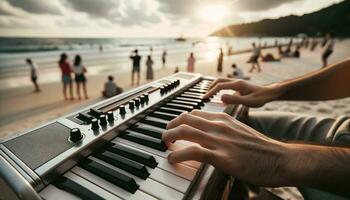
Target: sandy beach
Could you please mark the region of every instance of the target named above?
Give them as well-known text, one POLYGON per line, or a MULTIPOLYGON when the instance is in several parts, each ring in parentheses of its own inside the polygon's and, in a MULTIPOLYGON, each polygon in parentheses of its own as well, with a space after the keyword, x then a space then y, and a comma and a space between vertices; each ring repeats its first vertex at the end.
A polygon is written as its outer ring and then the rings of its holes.
MULTIPOLYGON (((102 88, 107 76, 110 73, 102 73, 98 75, 88 75, 88 90, 89 100, 83 100, 64 101, 61 92, 61 82, 46 83, 41 85, 42 93, 32 93, 33 89, 32 86, 21 87, 5 90, 0 90, 0 138, 6 137, 32 127, 36 126, 63 115, 96 102, 102 99, 101 94, 102 88)), ((262 63, 263 72, 259 73, 248 73, 250 65, 246 63, 250 55, 249 53, 224 57, 224 69, 222 74, 217 74, 216 69, 216 59, 208 60, 201 60, 196 63, 195 72, 211 76, 225 76, 232 71, 230 65, 235 62, 239 67, 243 69, 247 76, 251 76, 251 82, 258 84, 266 84, 288 79, 319 69, 321 65, 320 54, 321 49, 319 48, 312 52, 307 49, 301 49, 301 58, 297 59, 293 58, 284 58, 282 62, 262 63)), ((306 113, 333 117, 341 115, 350 115, 350 98, 338 100, 319 102, 273 102, 255 110, 265 110, 284 111, 302 113, 306 113)), ((337 41, 335 53, 330 57, 330 63, 337 62, 349 56, 350 40, 337 41)), ((130 72, 126 72, 113 74, 117 83, 126 90, 133 88, 130 81, 130 72)), ((155 80, 173 73, 174 66, 157 69, 155 72, 155 80)), ((142 79, 141 84, 146 83, 145 76, 145 67, 143 66, 141 71, 142 79)), ((277 55, 277 49, 267 49, 262 53, 271 52, 277 55)), ((184 71, 186 66, 180 66, 180 71, 184 71)))

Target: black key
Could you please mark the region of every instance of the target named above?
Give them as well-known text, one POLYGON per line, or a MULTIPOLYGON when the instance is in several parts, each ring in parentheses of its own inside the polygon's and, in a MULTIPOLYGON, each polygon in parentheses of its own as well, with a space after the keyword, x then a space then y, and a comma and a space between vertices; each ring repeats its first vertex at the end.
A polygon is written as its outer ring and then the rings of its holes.
POLYGON ((177 97, 174 99, 178 100, 192 102, 198 103, 198 105, 203 106, 204 104, 201 100, 197 99, 182 97, 177 97))
POLYGON ((179 104, 175 103, 166 103, 165 106, 166 107, 172 108, 179 109, 186 111, 192 111, 194 108, 194 106, 184 105, 179 104))
POLYGON ((140 178, 145 179, 149 176, 149 173, 144 165, 141 164, 127 158, 113 153, 108 151, 103 151, 95 154, 94 153, 94 157, 98 158, 110 164, 128 172, 140 178))
POLYGON ((54 185, 58 188, 73 194, 85 200, 103 200, 105 199, 101 197, 84 187, 73 181, 63 176, 59 177, 53 184, 54 185))
POLYGON ((130 130, 132 130, 140 133, 145 134, 149 136, 154 137, 160 139, 162 138, 162 131, 159 130, 155 128, 152 128, 148 126, 141 123, 137 123, 137 124, 130 128, 130 130))
POLYGON ((196 109, 199 109, 200 107, 199 103, 185 101, 179 100, 171 100, 171 103, 174 103, 184 105, 192 106, 196 109))
POLYGON ((154 119, 148 118, 146 118, 142 120, 139 122, 150 125, 164 129, 166 129, 167 123, 166 123, 159 121, 158 121, 154 119))
POLYGON ((134 149, 130 148, 126 146, 114 143, 110 142, 112 143, 107 144, 105 148, 107 150, 114 153, 125 157, 143 164, 154 169, 158 164, 153 156, 134 149))
POLYGON ((156 117, 162 119, 170 121, 171 120, 177 117, 179 115, 176 115, 168 113, 156 111, 148 115, 151 116, 156 117))
POLYGON ((161 112, 170 113, 176 115, 180 115, 183 111, 184 113, 184 110, 169 108, 165 107, 161 107, 157 110, 161 112))
POLYGON ((126 131, 118 136, 127 140, 132 141, 139 144, 155 149, 159 150, 164 152, 165 150, 166 152, 167 148, 165 144, 162 140, 147 136, 143 134, 138 133, 133 131, 128 131, 130 130, 126 131))
POLYGON ((79 165, 79 166, 88 171, 112 183, 134 194, 139 187, 139 186, 135 181, 133 178, 127 176, 104 165, 90 159, 84 159, 79 165))

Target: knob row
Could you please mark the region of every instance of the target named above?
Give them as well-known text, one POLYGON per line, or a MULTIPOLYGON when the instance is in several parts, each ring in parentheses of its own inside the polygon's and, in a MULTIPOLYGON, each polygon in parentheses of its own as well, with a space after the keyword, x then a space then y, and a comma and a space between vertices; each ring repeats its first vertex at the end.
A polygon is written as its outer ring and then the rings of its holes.
POLYGON ((164 85, 160 87, 160 93, 163 94, 164 94, 170 91, 180 85, 180 80, 176 79, 178 80, 170 81, 169 83, 165 84, 164 85))
POLYGON ((101 124, 101 126, 103 126, 107 125, 107 121, 111 122, 115 119, 112 111, 108 111, 110 112, 107 112, 107 117, 105 114, 101 114, 99 117, 99 120, 95 119, 92 119, 91 122, 91 129, 94 130, 98 130, 101 124))

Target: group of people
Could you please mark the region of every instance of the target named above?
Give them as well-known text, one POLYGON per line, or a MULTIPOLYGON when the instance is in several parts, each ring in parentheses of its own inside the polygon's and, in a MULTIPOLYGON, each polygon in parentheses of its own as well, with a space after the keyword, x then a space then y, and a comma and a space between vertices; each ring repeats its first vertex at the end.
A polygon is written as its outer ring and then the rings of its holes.
POLYGON ((81 99, 81 95, 80 93, 81 87, 82 87, 85 99, 88 99, 86 84, 87 80, 85 74, 87 71, 86 67, 82 64, 82 59, 80 55, 75 55, 73 66, 68 62, 68 58, 67 54, 63 53, 62 53, 59 60, 58 64, 62 74, 63 94, 65 100, 73 100, 75 99, 73 93, 73 80, 72 75, 74 72, 75 78, 76 87, 77 95, 79 100, 81 99), (67 90, 69 90, 69 97, 68 99, 67 90))

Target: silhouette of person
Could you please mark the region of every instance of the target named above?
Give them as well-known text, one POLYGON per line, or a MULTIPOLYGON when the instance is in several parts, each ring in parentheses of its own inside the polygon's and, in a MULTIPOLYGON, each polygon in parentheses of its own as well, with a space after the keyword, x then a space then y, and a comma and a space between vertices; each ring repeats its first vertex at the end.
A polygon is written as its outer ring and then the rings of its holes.
POLYGON ((38 68, 37 64, 34 62, 29 58, 27 58, 26 61, 30 68, 30 76, 31 80, 33 83, 35 88, 34 92, 39 92, 41 91, 39 86, 37 82, 38 76, 38 71, 37 73, 38 68))
POLYGON ((136 72, 137 77, 136 84, 139 85, 140 81, 140 63, 141 57, 142 56, 138 55, 138 49, 136 49, 132 52, 131 53, 130 58, 132 61, 132 73, 131 77, 132 81, 132 85, 134 85, 134 76, 136 72))

